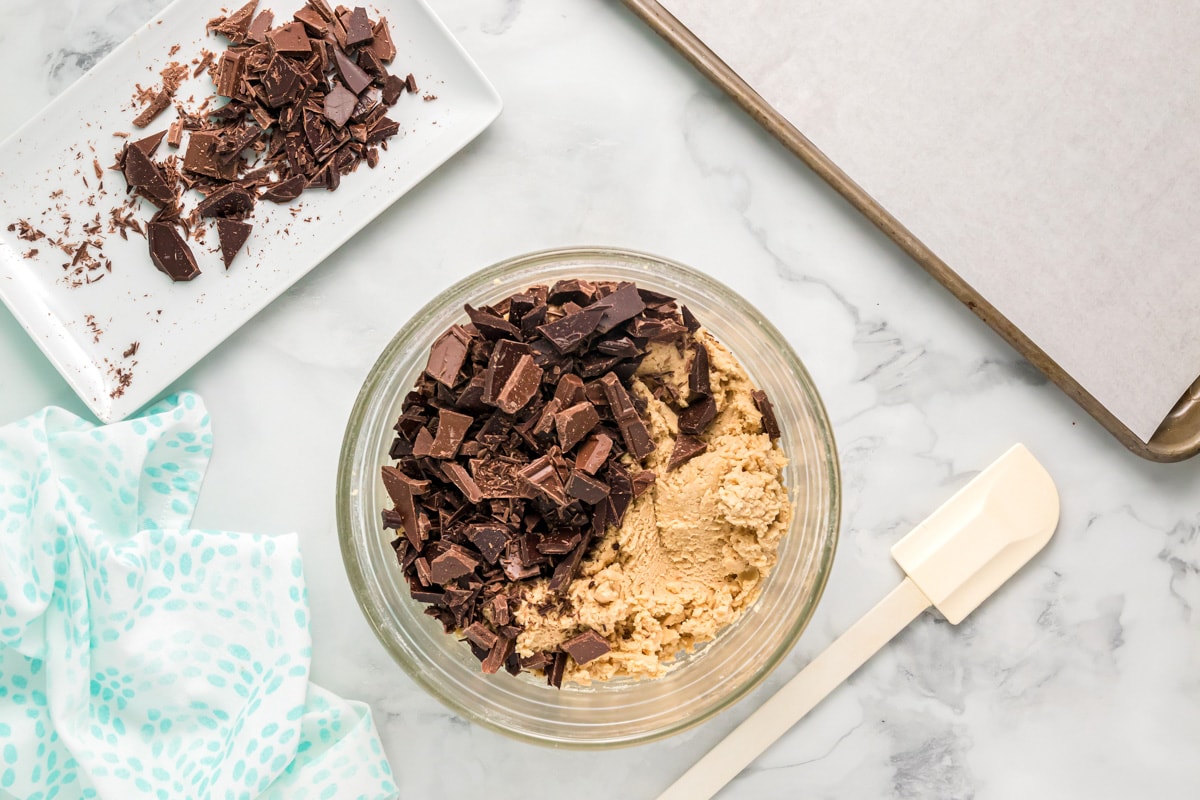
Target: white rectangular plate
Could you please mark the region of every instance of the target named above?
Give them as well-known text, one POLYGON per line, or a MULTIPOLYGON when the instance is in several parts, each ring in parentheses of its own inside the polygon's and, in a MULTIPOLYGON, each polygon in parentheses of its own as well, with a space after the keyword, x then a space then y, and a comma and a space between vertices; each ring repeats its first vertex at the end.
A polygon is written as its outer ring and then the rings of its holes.
MULTIPOLYGON (((124 140, 112 134, 124 130, 134 139, 165 129, 177 114, 170 108, 142 132, 132 127, 134 85, 156 86, 161 70, 173 60, 189 66, 204 48, 219 54, 226 42, 205 34, 206 21, 242 4, 234 0, 176 0, 0 146, 0 298, 101 421, 119 420, 138 409, 396 200, 485 129, 501 112, 498 93, 422 0, 379 0, 367 9, 388 19, 398 53, 389 70, 400 75, 414 74, 421 94, 404 94, 388 114, 402 126, 373 170, 364 163, 334 191, 308 190, 290 207, 259 201, 250 220, 255 227, 246 246, 227 272, 221 261, 213 228, 203 244, 190 243, 203 274, 189 283, 174 283, 152 265, 145 238, 130 232, 128 240, 106 232, 110 209, 123 203, 127 186, 120 172, 108 170, 124 140), (82 227, 98 213, 104 228, 103 254, 113 267, 90 274, 95 282, 72 286, 70 257, 48 240, 82 241, 82 227), (31 243, 6 227, 24 219, 48 237, 31 243), (98 182, 93 159, 104 169, 98 182)), ((216 89, 204 73, 184 83, 175 96, 192 108, 216 89)), ((277 22, 303 5, 303 0, 260 0, 259 7, 274 10, 277 22)), ((153 213, 153 207, 144 201, 136 216, 143 224, 153 213)), ((156 156, 170 152, 164 141, 156 156)))

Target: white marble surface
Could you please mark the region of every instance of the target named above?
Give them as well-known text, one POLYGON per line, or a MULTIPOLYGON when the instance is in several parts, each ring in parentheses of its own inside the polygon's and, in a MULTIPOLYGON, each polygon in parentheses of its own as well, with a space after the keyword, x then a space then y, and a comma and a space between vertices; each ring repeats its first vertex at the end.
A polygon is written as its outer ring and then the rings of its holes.
MULTIPOLYGON (((313 607, 314 679, 339 693, 371 702, 405 797, 527 797, 532 783, 546 797, 653 797, 899 579, 887 548, 1014 440, 1027 443, 1057 478, 1064 502, 1061 526, 1046 551, 962 626, 923 617, 725 790, 728 798, 1194 797, 1200 772, 1200 462, 1156 466, 1134 458, 615 2, 434 1, 434 6, 495 83, 507 103, 501 119, 475 143, 390 210, 177 382, 202 393, 213 415, 217 446, 196 519, 199 525, 270 532, 300 531, 313 607), (845 491, 842 539, 829 587, 810 628, 787 662, 749 698, 712 721, 661 743, 603 753, 558 752, 512 741, 457 719, 413 684, 379 647, 359 613, 339 561, 332 487, 344 421, 361 381, 380 349, 406 317, 452 281, 503 257, 551 245, 616 244, 661 253, 708 271, 748 297, 788 335, 823 391, 838 437, 845 491)), ((0 109, 0 134, 5 136, 162 5, 162 0, 5 0, 0 6, 0 65, 10 77, 0 109)), ((83 413, 82 405, 8 314, 0 308, 0 424, 52 403, 83 413)))

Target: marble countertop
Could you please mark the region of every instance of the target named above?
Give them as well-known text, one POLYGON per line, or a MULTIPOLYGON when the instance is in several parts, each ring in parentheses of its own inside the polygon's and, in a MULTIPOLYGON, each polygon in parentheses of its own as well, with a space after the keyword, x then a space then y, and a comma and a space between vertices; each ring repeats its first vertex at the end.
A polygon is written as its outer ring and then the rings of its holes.
MULTIPOLYGON (((1046 550, 960 627, 926 614, 729 786, 724 796, 837 798, 1192 797, 1200 770, 1200 460, 1171 466, 1146 463, 1127 451, 616 2, 433 1, 433 5, 506 100, 503 116, 478 139, 176 382, 203 394, 212 415, 217 444, 195 522, 200 526, 269 532, 298 531, 305 552, 314 638, 314 680, 342 695, 370 702, 404 797, 525 797, 533 775, 541 796, 652 798, 888 591, 901 575, 887 553, 892 543, 1015 441, 1025 442, 1054 475, 1062 495, 1062 523, 1046 550), (815 377, 832 417, 842 463, 845 514, 834 572, 813 622, 788 660, 752 696, 705 724, 660 743, 600 753, 554 751, 511 740, 460 720, 414 685, 379 646, 356 606, 340 562, 334 519, 334 477, 344 423, 360 383, 382 347, 408 316, 451 282, 504 257, 540 248, 581 244, 619 245, 658 253, 703 269, 749 298, 785 333, 815 377)), ((13 77, 0 107, 0 137, 4 137, 166 3, 162 0, 7 0, 0 7, 0 63, 13 77)), ((85 414, 83 406, 5 309, 0 308, 0 425, 53 403, 85 414)))

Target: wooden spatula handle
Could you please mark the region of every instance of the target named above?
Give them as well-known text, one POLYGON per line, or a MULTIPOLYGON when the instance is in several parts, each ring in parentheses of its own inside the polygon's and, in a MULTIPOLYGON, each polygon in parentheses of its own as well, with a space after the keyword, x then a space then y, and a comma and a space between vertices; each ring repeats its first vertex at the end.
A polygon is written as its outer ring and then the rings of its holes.
POLYGON ((661 795, 658 800, 706 800, 716 793, 927 608, 932 604, 907 576, 904 581, 810 663, 661 795))

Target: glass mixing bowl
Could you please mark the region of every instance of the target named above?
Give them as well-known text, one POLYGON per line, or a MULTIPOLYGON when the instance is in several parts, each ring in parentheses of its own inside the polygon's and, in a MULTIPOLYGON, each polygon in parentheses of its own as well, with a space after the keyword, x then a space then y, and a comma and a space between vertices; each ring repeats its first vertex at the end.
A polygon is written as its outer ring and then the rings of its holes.
POLYGON ((389 343, 369 373, 352 410, 342 447, 337 483, 337 519, 344 564, 361 609, 388 652, 415 681, 463 717, 504 733, 553 746, 599 747, 630 744, 662 737, 695 725, 737 701, 769 674, 791 649, 813 615, 832 566, 840 518, 840 485, 837 458, 830 424, 812 379, 782 335, 739 295, 700 272, 662 258, 617 249, 581 248, 546 251, 520 256, 489 267, 452 286, 417 313, 389 343), (576 277, 628 281, 678 298, 739 360, 757 386, 767 392, 775 407, 782 434, 781 445, 789 460, 784 476, 795 511, 789 531, 782 539, 776 564, 751 607, 712 641, 679 659, 667 676, 651 680, 621 679, 584 687, 569 684, 558 690, 533 675, 484 674, 466 645, 444 631, 410 595, 379 515, 389 502, 380 478, 403 399, 425 366, 431 342, 451 324, 468 322, 462 304, 485 305, 532 285, 576 277))

